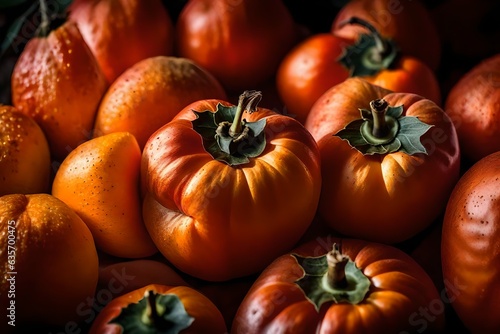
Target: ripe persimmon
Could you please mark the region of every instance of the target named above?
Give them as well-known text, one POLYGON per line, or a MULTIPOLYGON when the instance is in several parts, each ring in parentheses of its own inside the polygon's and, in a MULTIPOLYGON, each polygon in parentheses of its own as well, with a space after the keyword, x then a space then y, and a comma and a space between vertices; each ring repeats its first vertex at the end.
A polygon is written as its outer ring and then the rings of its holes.
MULTIPOLYGON (((13 305, 16 330, 25 326, 49 325, 62 327, 71 321, 80 322, 84 320, 78 310, 81 303, 94 296, 98 280, 98 257, 92 234, 80 217, 63 202, 48 194, 11 194, 0 197, 0 275, 0 304, 4 313, 8 306, 13 305)), ((2 326, 8 321, 8 317, 2 320, 2 326)))
POLYGON ((0 196, 8 194, 19 193, 23 194, 48 192, 50 184, 50 168, 51 164, 49 146, 44 133, 35 121, 30 117, 20 112, 13 107, 8 105, 0 105, 0 196))
POLYGON ((173 24, 169 15, 161 0, 150 0, 146 1, 132 0, 74 0, 69 9, 69 19, 77 23, 86 42, 89 46, 97 60, 109 83, 113 82, 123 71, 142 59, 162 55, 171 55, 173 51, 173 38, 174 32, 173 24))
POLYGON ((22 112, 33 117, 43 130, 47 138, 53 159, 61 160, 74 148, 90 138, 98 105, 108 86, 106 80, 95 59, 75 24, 70 22, 66 22, 45 37, 34 37, 27 43, 15 65, 11 79, 12 100, 13 106, 22 112))
POLYGON ((151 134, 172 119, 182 108, 195 101, 209 98, 220 99, 226 99, 226 93, 215 77, 209 72, 192 61, 185 58, 159 56, 142 60, 131 67, 115 80, 101 102, 97 115, 94 132, 94 137, 114 132, 125 131, 133 133, 142 149, 151 134))
POLYGON ((118 257, 137 258, 149 256, 156 253, 157 249, 152 242, 142 220, 142 204, 140 198, 139 183, 141 152, 138 143, 134 136, 126 132, 118 132, 89 140, 72 151, 62 163, 57 172, 53 181, 52 194, 63 201, 82 217, 83 221, 88 225, 94 237, 97 248, 104 252, 118 257))

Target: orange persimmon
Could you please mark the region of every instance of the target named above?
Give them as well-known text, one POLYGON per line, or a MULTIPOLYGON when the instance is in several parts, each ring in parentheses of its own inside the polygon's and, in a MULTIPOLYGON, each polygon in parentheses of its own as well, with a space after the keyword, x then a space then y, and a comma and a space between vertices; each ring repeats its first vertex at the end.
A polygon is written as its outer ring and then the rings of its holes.
POLYGON ((50 191, 50 172, 51 164, 49 146, 45 135, 33 118, 23 113, 19 112, 15 107, 0 104, 0 196, 7 194, 20 193, 26 194, 31 193, 45 193, 50 191))
POLYGON ((168 122, 183 108, 188 104, 195 101, 210 98, 225 99, 227 94, 213 75, 189 59, 176 57, 159 56, 145 59, 133 65, 115 80, 101 101, 97 114, 94 130, 94 137, 114 132, 127 131, 135 136, 142 150, 150 135, 159 128, 168 122))
POLYGON ((100 137, 92 139, 82 144, 69 154, 58 169, 53 182, 52 194, 63 201, 82 217, 83 221, 88 225, 94 237, 98 249, 117 257, 138 258, 154 254, 157 250, 143 224, 139 186, 141 152, 138 143, 134 136, 126 132, 117 132, 100 137))

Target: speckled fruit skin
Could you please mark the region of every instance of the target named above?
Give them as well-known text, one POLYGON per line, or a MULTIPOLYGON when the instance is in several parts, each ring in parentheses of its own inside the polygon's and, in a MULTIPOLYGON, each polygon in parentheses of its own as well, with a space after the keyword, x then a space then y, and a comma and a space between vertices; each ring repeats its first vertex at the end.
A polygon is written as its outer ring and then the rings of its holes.
POLYGON ((19 193, 23 194, 48 192, 50 184, 50 172, 51 164, 49 146, 46 138, 43 132, 36 122, 30 117, 20 112, 14 107, 6 105, 0 105, 0 196, 7 194, 19 193))
POLYGON ((476 163, 466 172, 458 182, 451 195, 447 207, 443 223, 441 246, 443 277, 447 290, 448 298, 464 325, 473 333, 500 333, 500 307, 498 301, 500 294, 500 151, 487 156, 476 163))
POLYGON ((94 137, 114 132, 127 131, 134 135, 142 149, 151 134, 172 119, 182 108, 195 101, 210 98, 225 99, 227 94, 213 75, 192 61, 185 58, 159 56, 142 60, 125 71, 111 86, 103 98, 98 111, 94 131, 94 137))
POLYGON ((137 258, 149 256, 156 253, 157 249, 152 242, 143 224, 139 187, 139 181, 141 152, 134 136, 126 132, 117 132, 90 140, 82 144, 69 154, 58 169, 53 182, 52 194, 62 200, 78 213, 89 227, 94 237, 98 249, 115 256, 130 258, 137 258))
POLYGON ((173 54, 174 28, 171 18, 161 0, 74 0, 69 9, 69 19, 77 23, 83 37, 96 59, 110 84, 124 71, 138 62, 149 57, 173 54))
MULTIPOLYGON (((80 217, 63 202, 48 194, 11 194, 0 197, 0 303, 4 316, 8 303, 15 301, 16 330, 29 322, 40 325, 63 326, 71 321, 81 322, 85 316, 77 311, 79 307, 85 306, 85 302, 94 296, 98 279, 98 256, 91 233, 80 217), (14 296, 9 297, 10 283, 6 279, 12 277, 8 272, 15 272, 14 296), (7 246, 15 247, 16 252, 12 253, 13 248, 7 246)), ((0 330, 7 322, 7 318, 3 318, 0 330)))
POLYGON ((490 57, 479 63, 466 73, 462 77, 452 88, 446 99, 445 110, 453 121, 457 130, 460 144, 463 154, 473 163, 490 154, 500 150, 500 54, 490 57))
POLYGON ((98 65, 75 24, 71 22, 67 22, 45 37, 34 37, 27 44, 14 67, 11 79, 13 105, 22 112, 34 118, 41 127, 47 137, 52 157, 60 161, 74 148, 90 138, 98 105, 108 86, 105 78, 98 65))

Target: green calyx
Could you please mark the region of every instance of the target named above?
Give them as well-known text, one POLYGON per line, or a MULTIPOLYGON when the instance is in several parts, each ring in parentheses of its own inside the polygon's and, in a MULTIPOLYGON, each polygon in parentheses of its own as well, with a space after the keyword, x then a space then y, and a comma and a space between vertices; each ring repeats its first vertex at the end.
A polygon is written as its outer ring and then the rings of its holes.
POLYGON ((295 282, 302 290, 307 298, 315 307, 318 312, 323 303, 328 302, 358 304, 364 300, 370 288, 371 282, 348 256, 342 254, 338 246, 334 243, 333 250, 325 255, 317 257, 302 257, 296 254, 292 254, 304 271, 304 276, 295 282))
POLYGON ((260 91, 245 91, 240 97, 237 106, 226 107, 219 103, 216 112, 205 111, 201 112, 193 111, 197 117, 192 123, 193 129, 202 136, 204 148, 215 159, 226 163, 232 166, 248 163, 250 159, 259 156, 264 150, 266 146, 265 132, 266 120, 267 119, 263 118, 255 122, 248 122, 242 118, 244 112, 252 113, 257 109, 257 105, 260 101, 262 96, 260 91))
POLYGON ((397 152, 403 152, 409 155, 420 153, 427 154, 427 150, 421 143, 421 136, 427 132, 432 126, 421 121, 417 117, 403 116, 404 106, 391 107, 384 99, 378 99, 370 102, 370 110, 364 109, 360 109, 361 119, 354 120, 343 129, 338 132, 334 135, 348 142, 350 146, 356 149, 364 155, 385 154, 397 152))
POLYGON ((346 47, 338 60, 342 65, 348 69, 351 77, 355 77, 372 76, 383 70, 390 68, 395 62, 398 56, 399 51, 394 41, 382 37, 376 29, 367 22, 356 17, 352 17, 341 24, 341 26, 348 24, 358 24, 368 29, 370 33, 361 35, 354 45, 346 47))
POLYGON ((177 334, 191 325, 194 320, 186 311, 181 301, 177 295, 173 294, 157 294, 152 291, 148 291, 146 295, 137 303, 130 304, 122 309, 121 313, 109 322, 113 324, 121 325, 123 334, 177 334))

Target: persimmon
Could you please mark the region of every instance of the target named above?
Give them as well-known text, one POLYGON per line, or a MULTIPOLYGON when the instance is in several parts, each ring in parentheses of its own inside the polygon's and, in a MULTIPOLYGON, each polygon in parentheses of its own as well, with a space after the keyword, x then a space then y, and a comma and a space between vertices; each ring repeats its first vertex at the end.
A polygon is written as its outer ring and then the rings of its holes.
MULTIPOLYGON (((0 266, 1 270, 0 301, 4 314, 7 307, 14 304, 16 329, 25 326, 46 325, 63 326, 70 322, 80 322, 84 320, 77 310, 82 302, 93 297, 96 289, 98 278, 98 256, 91 232, 79 216, 62 201, 48 194, 11 194, 0 197, 0 266)), ((3 318, 2 326, 8 319, 3 318)))
POLYGON ((113 300, 103 308, 91 326, 89 334, 117 334, 130 332, 135 333, 176 333, 189 334, 206 333, 212 334, 228 333, 222 315, 216 306, 204 295, 191 287, 151 284, 132 291, 113 300))
POLYGON ((153 240, 163 255, 176 267, 187 274, 209 281, 223 281, 256 273, 279 254, 294 246, 309 227, 316 212, 321 185, 319 153, 313 137, 298 121, 265 108, 257 107, 261 94, 255 91, 244 91, 236 105, 212 99, 194 102, 207 109, 194 109, 192 104, 181 111, 179 116, 156 131, 147 142, 142 154, 141 181, 145 194, 143 204, 143 215, 145 224, 153 240))
POLYGON ((104 264, 100 263, 99 272, 98 289, 112 289, 116 297, 130 292, 150 284, 156 284, 176 286, 183 285, 187 286, 188 284, 177 271, 165 263, 155 259, 143 258, 139 259, 127 260, 119 259, 115 262, 104 264))
POLYGON ((353 0, 346 3, 340 10, 333 21, 331 29, 336 35, 347 39, 356 40, 358 36, 364 32, 362 28, 350 25, 344 25, 344 22, 354 17, 356 17, 368 22, 376 28, 381 34, 394 40, 404 54, 415 57, 423 62, 432 70, 436 70, 440 64, 441 58, 441 45, 438 31, 429 11, 420 0, 413 1, 409 0, 405 1, 383 0, 353 0))
POLYGON ((498 333, 500 329, 500 308, 497 302, 500 292, 500 150, 486 156, 475 163, 464 173, 456 185, 449 199, 444 216, 441 243, 441 252, 443 279, 447 283, 446 290, 449 301, 466 328, 472 333, 498 333))
POLYGON ((289 113, 295 116, 300 122, 304 123, 311 108, 318 98, 331 87, 344 81, 349 77, 360 77, 374 84, 396 92, 405 92, 419 94, 441 105, 441 93, 438 81, 433 71, 423 62, 417 58, 403 53, 392 39, 383 35, 367 21, 356 17, 352 17, 342 25, 352 25, 364 27, 366 31, 353 41, 339 36, 334 33, 321 33, 311 36, 300 43, 285 56, 278 69, 276 76, 276 83, 277 89, 289 113))
POLYGON ((42 130, 32 117, 20 112, 14 107, 0 104, 0 196, 7 194, 20 193, 24 194, 33 193, 45 193, 50 191, 51 163, 49 147, 46 137, 42 130))
POLYGON ((282 59, 299 38, 299 32, 292 16, 282 0, 241 0, 237 1, 217 0, 189 0, 185 5, 179 15, 176 25, 175 49, 178 55, 193 60, 212 73, 229 92, 240 92, 246 89, 254 89, 273 77, 282 59))
POLYGON ((71 22, 66 22, 46 36, 33 37, 26 45, 19 57, 14 67, 11 80, 12 102, 17 109, 33 118, 41 127, 47 138, 52 156, 57 160, 61 160, 74 148, 91 137, 96 112, 100 101, 108 86, 107 82, 94 57, 81 35, 75 23, 71 22))
POLYGON ((167 10, 161 0, 150 0, 146 1, 134 0, 74 0, 69 8, 69 19, 77 23, 83 37, 96 59, 110 84, 124 71, 139 61, 150 57, 173 55, 173 44, 174 30, 172 21, 167 10))
POLYGON ((293 251, 277 258, 260 274, 239 306, 232 325, 231 333, 238 334, 283 333, 403 333, 441 332, 445 326, 444 307, 437 289, 428 275, 410 256, 395 247, 363 240, 324 236, 298 246, 293 251))
POLYGON ((456 129, 447 114, 434 102, 419 95, 408 93, 397 93, 372 84, 360 78, 350 78, 326 91, 314 104, 308 116, 305 126, 317 141, 321 156, 323 182, 318 212, 328 225, 341 234, 372 241, 388 243, 399 243, 412 237, 432 224, 444 210, 449 196, 460 175, 460 150, 456 129))
POLYGON ((97 248, 105 252, 118 257, 137 258, 153 255, 157 250, 150 238, 143 223, 139 187, 141 153, 138 143, 134 136, 126 132, 117 132, 100 137, 92 139, 80 145, 67 156, 57 171, 53 181, 52 194, 63 201, 82 217, 83 221, 88 225, 94 237, 97 248))
POLYGON ((169 121, 183 108, 188 104, 195 101, 208 98, 225 99, 226 93, 215 77, 210 73, 189 59, 177 57, 159 56, 145 59, 132 66, 116 79, 104 96, 100 104, 95 122, 94 137, 114 132, 127 131, 134 135, 142 149, 151 134, 169 121))
POLYGON ((500 54, 496 54, 478 63, 462 76, 459 81, 454 84, 447 97, 445 104, 445 111, 451 118, 457 130, 461 149, 465 158, 469 160, 468 163, 473 163, 490 154, 500 150, 500 54))

